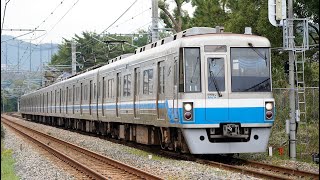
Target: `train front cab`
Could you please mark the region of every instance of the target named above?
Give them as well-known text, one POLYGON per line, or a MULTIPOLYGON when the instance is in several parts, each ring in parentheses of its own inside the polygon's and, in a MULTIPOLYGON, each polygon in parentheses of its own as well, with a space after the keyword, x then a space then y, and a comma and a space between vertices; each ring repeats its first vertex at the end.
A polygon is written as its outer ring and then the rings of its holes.
POLYGON ((184 81, 179 80, 179 90, 185 92, 180 94, 179 113, 179 117, 184 136, 190 151, 193 154, 213 154, 266 152, 266 150, 269 138, 274 119, 274 101, 271 91, 270 50, 267 45, 261 48, 245 47, 233 47, 211 45, 203 47, 202 56, 200 52, 202 48, 184 48, 183 57, 180 61, 180 78, 182 68, 184 73, 184 81))

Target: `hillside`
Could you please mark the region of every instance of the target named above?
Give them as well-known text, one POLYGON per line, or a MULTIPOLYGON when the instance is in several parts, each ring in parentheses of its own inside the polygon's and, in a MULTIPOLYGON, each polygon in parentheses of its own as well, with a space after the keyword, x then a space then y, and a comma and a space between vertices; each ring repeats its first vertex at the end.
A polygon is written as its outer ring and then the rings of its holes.
POLYGON ((30 60, 31 62, 31 70, 34 71, 40 70, 39 69, 42 57, 42 62, 45 63, 50 62, 53 54, 57 53, 58 49, 58 44, 54 44, 48 43, 38 45, 38 46, 27 41, 12 39, 15 37, 6 35, 1 35, 1 69, 5 69, 7 64, 9 69, 18 69, 18 59, 20 59, 19 65, 21 70, 30 70, 30 60), (30 52, 32 57, 30 59, 30 52), (31 46, 31 53, 30 51, 30 45, 31 46))

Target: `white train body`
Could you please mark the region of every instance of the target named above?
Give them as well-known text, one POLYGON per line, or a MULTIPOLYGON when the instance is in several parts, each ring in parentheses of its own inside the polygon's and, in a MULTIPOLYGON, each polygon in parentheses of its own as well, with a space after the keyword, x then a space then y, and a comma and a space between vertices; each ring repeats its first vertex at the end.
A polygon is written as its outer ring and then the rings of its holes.
POLYGON ((266 151, 270 133, 274 120, 274 100, 271 90, 271 74, 270 43, 266 38, 254 35, 223 33, 217 32, 217 29, 205 28, 191 28, 172 37, 164 39, 137 49, 134 55, 109 60, 108 64, 22 96, 21 103, 21 112, 24 117, 34 118, 38 121, 66 127, 104 134, 110 134, 116 137, 144 144, 159 145, 164 148, 199 154, 251 153, 266 151))

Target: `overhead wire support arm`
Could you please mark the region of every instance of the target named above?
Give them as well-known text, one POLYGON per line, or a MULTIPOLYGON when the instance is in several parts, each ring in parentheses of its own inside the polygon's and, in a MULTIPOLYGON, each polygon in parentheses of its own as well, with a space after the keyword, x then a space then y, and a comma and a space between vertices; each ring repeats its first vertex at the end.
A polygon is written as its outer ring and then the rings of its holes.
POLYGON ((32 29, 1 29, 4 31, 33 31, 31 32, 38 31, 46 31, 46 30, 32 29))

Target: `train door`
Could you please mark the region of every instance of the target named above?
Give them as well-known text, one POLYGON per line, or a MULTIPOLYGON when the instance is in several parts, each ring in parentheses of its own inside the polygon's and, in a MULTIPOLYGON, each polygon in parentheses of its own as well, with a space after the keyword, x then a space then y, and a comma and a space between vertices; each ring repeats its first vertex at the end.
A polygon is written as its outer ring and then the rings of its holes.
POLYGON ((92 103, 93 89, 92 79, 91 81, 90 79, 89 90, 89 113, 91 116, 92 112, 92 106, 91 108, 92 103))
POLYGON ((69 99, 69 95, 70 97, 69 91, 69 87, 66 87, 66 92, 65 105, 66 109, 65 107, 66 111, 66 114, 68 114, 68 109, 69 101, 68 103, 69 99))
POLYGON ((179 68, 178 63, 178 57, 175 57, 173 73, 173 80, 174 84, 173 89, 173 118, 174 122, 178 122, 179 121, 178 116, 178 81, 179 83, 178 79, 179 75, 178 66, 179 68))
POLYGON ((228 121, 229 103, 228 99, 227 82, 226 73, 227 75, 227 66, 226 55, 205 55, 205 76, 204 80, 205 86, 205 93, 206 97, 205 102, 206 106, 205 111, 206 121, 209 121, 211 123, 215 123, 219 124, 219 123, 228 121))
POLYGON ((106 79, 104 76, 102 79, 102 85, 101 90, 102 88, 101 95, 102 95, 101 102, 101 112, 102 116, 105 116, 104 108, 105 110, 104 106, 106 95, 106 79))
POLYGON ((82 108, 83 100, 83 95, 84 97, 83 90, 83 85, 81 82, 80 87, 80 115, 84 114, 83 113, 83 106, 82 108))
POLYGON ((119 105, 120 101, 121 89, 121 73, 117 73, 117 80, 116 84, 117 82, 116 89, 116 116, 119 117, 120 108, 119 105))
POLYGON ((157 93, 157 103, 156 101, 157 109, 157 115, 158 119, 164 119, 165 117, 164 105, 165 95, 165 65, 164 61, 160 61, 159 63, 158 61, 157 72, 158 70, 157 93))
POLYGON ((75 85, 73 85, 72 92, 72 114, 74 114, 75 106, 74 108, 75 104, 75 85))
POLYGON ((139 96, 140 92, 140 68, 135 68, 134 71, 134 103, 133 101, 134 105, 134 117, 139 119, 140 115, 139 98, 140 100, 139 96))

